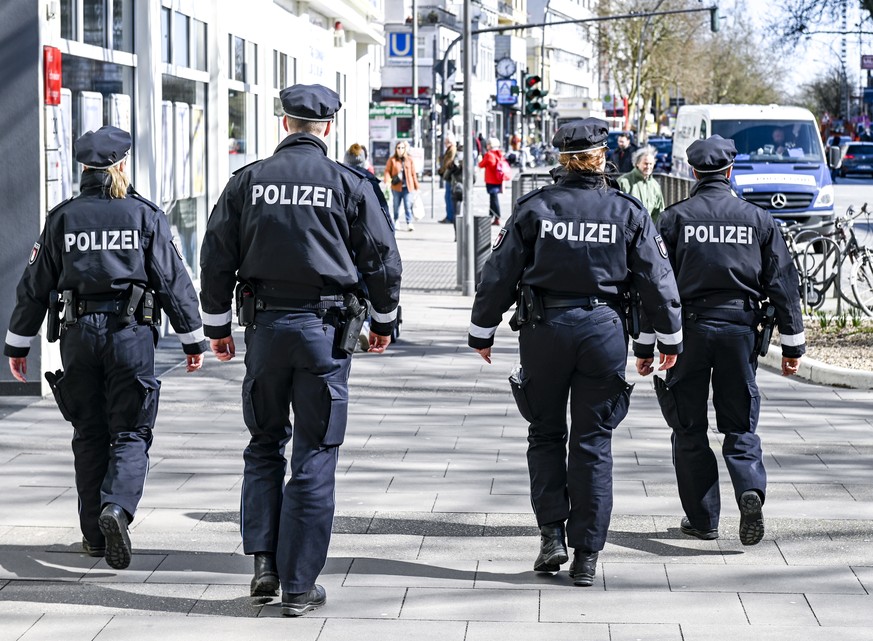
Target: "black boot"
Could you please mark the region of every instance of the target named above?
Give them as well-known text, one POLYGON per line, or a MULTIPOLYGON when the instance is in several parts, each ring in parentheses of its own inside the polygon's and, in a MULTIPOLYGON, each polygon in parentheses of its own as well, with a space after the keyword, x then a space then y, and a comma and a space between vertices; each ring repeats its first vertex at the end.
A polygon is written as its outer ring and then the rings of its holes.
POLYGON ((106 504, 98 518, 98 526, 105 539, 105 560, 110 567, 117 569, 124 569, 128 567, 131 561, 132 551, 128 530, 129 520, 126 511, 116 504, 106 504))
POLYGON ((586 587, 593 585, 598 557, 598 552, 583 551, 578 549, 574 551, 574 558, 569 570, 570 577, 574 579, 574 585, 586 587))
POLYGON ((251 582, 251 596, 277 596, 279 587, 279 578, 276 566, 274 554, 269 553, 254 553, 254 576, 251 582))
POLYGON ((561 564, 567 562, 568 558, 568 554, 565 542, 564 524, 559 522, 551 524, 540 526, 541 538, 541 545, 539 554, 534 565, 534 570, 538 572, 558 572, 561 564))
POLYGON ((326 592, 322 586, 316 584, 308 592, 297 594, 282 593, 282 607, 281 611, 284 616, 298 617, 326 603, 326 592))

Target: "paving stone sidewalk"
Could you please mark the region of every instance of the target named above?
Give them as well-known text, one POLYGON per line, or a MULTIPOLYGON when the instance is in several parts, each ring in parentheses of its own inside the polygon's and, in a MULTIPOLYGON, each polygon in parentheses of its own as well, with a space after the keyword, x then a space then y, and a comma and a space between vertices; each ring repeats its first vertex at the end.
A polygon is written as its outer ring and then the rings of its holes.
POLYGON ((517 358, 516 337, 504 323, 498 331, 492 366, 465 347, 471 299, 453 291, 455 250, 452 228, 426 218, 411 232, 398 232, 406 270, 401 337, 384 355, 358 354, 353 364, 348 435, 340 454, 335 531, 322 581, 328 592, 328 605, 300 619, 282 618, 276 601, 248 598, 251 558, 241 555, 238 506, 246 432, 241 416, 242 336, 236 333, 240 355, 227 365, 210 358, 201 373, 186 375, 175 339, 164 339, 159 360, 167 364, 146 492, 131 532, 136 554, 130 569, 118 572, 80 552, 69 428, 50 399, 11 405, 0 421, 0 640, 252 639, 274 634, 294 640, 549 641, 796 641, 868 641, 873 638, 873 419, 870 392, 818 386, 760 371, 763 412, 760 427, 770 479, 764 542, 748 549, 737 538, 738 515, 723 466, 721 539, 709 542, 684 537, 678 530, 681 514, 671 462, 669 432, 657 407, 651 382, 635 375, 629 359, 628 378, 636 384, 629 416, 614 434, 615 511, 594 587, 574 588, 566 573, 539 576, 531 570, 539 541, 527 494, 526 427, 516 412, 506 379, 517 358))

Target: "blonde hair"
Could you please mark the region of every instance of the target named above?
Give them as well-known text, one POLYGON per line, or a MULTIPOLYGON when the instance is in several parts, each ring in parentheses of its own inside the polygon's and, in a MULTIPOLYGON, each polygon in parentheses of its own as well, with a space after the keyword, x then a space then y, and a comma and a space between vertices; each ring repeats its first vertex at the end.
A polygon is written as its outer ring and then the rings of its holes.
POLYGON ((583 153, 567 154, 560 154, 558 159, 560 164, 569 171, 582 172, 602 172, 607 150, 604 148, 583 153))
POLYGON ((109 193, 112 198, 125 198, 130 184, 130 181, 124 170, 125 162, 121 162, 110 167, 106 170, 109 174, 111 178, 111 183, 109 193))

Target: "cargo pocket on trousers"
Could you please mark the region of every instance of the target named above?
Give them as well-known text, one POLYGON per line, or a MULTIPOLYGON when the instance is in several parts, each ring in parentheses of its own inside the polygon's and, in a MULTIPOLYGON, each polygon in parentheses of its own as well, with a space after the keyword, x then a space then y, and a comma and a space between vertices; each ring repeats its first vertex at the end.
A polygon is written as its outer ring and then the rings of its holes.
POLYGON ((346 429, 348 410, 348 396, 347 385, 339 382, 327 381, 325 394, 328 405, 325 434, 320 445, 327 447, 334 447, 343 444, 346 429))
POLYGON ((75 405, 72 401, 71 395, 65 391, 67 381, 62 371, 58 370, 56 373, 46 372, 46 379, 50 382, 50 387, 59 409, 64 419, 71 423, 75 421, 75 405))
POLYGON ((751 433, 756 431, 760 409, 760 391, 755 381, 749 381, 748 386, 750 399, 749 416, 749 424, 751 433))
POLYGON ((634 385, 629 383, 619 374, 615 374, 611 380, 610 389, 613 393, 610 399, 611 412, 604 423, 605 428, 611 430, 615 429, 627 415, 629 408, 629 401, 634 385))
POLYGON ((522 368, 518 367, 512 371, 509 377, 509 381, 514 399, 520 414, 527 422, 532 423, 534 419, 526 393, 525 389, 530 379, 526 378, 522 368))
POLYGON ((242 386, 242 411, 244 423, 252 435, 259 431, 254 406, 253 393, 254 395, 255 380, 252 378, 244 378, 242 386))
POLYGON ((161 385, 160 381, 153 377, 144 378, 138 376, 138 380, 142 388, 142 401, 138 424, 140 426, 153 427, 155 423, 158 409, 160 389, 161 385))

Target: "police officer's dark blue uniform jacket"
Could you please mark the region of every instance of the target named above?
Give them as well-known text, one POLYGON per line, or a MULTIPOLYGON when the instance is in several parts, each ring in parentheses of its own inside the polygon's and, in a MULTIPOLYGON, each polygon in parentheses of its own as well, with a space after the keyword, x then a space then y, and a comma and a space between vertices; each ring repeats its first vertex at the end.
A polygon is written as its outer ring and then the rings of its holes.
MULTIPOLYGON (((517 285, 529 285, 542 295, 565 297, 589 296, 617 303, 631 285, 638 289, 644 309, 653 321, 663 354, 681 353, 682 333, 678 294, 670 265, 648 214, 639 201, 607 185, 602 174, 559 171, 553 174, 557 183, 539 189, 518 200, 514 213, 494 242, 492 255, 484 266, 473 308, 468 340, 470 346, 478 349, 490 347, 503 314, 515 301, 517 285)), ((580 146, 590 150, 598 133, 585 128, 565 127, 560 131, 568 140, 554 142, 565 154, 580 146)))
MULTIPOLYGON (((766 211, 735 196, 725 172, 733 163, 736 152, 733 142, 715 135, 707 139, 693 142, 688 151, 688 161, 698 172, 699 180, 692 191, 692 198, 679 202, 666 209, 660 221, 660 231, 674 267, 683 306, 707 316, 715 314, 721 319, 754 324, 754 311, 765 297, 775 306, 784 357, 795 358, 805 354, 805 340, 799 298, 799 280, 784 240, 771 215, 766 211)), ((642 358, 650 356, 653 336, 643 333, 634 346, 635 355, 642 358)))
MULTIPOLYGON (((375 334, 390 336, 396 318, 402 265, 396 247, 391 223, 366 172, 354 170, 327 159, 325 142, 309 133, 295 133, 282 140, 273 156, 251 164, 235 172, 213 210, 202 248, 201 298, 206 336, 218 339, 231 335, 231 298, 237 278, 254 286, 258 298, 279 305, 289 301, 318 301, 320 297, 356 291, 361 274, 372 307, 371 328, 375 334)), ((315 121, 317 101, 312 110, 300 110, 301 96, 286 97, 298 108, 291 116, 315 121)))
POLYGON ((25 357, 45 317, 51 291, 73 290, 79 300, 103 300, 126 297, 132 284, 154 289, 187 354, 201 354, 206 348, 196 295, 180 254, 173 243, 168 221, 160 208, 129 188, 126 199, 110 199, 108 195, 112 177, 104 169, 121 162, 130 146, 129 134, 113 127, 104 127, 79 139, 76 145, 76 157, 79 162, 95 169, 83 172, 78 196, 60 204, 48 214, 42 234, 32 248, 28 264, 17 289, 17 301, 7 333, 4 354, 11 357, 25 357))

